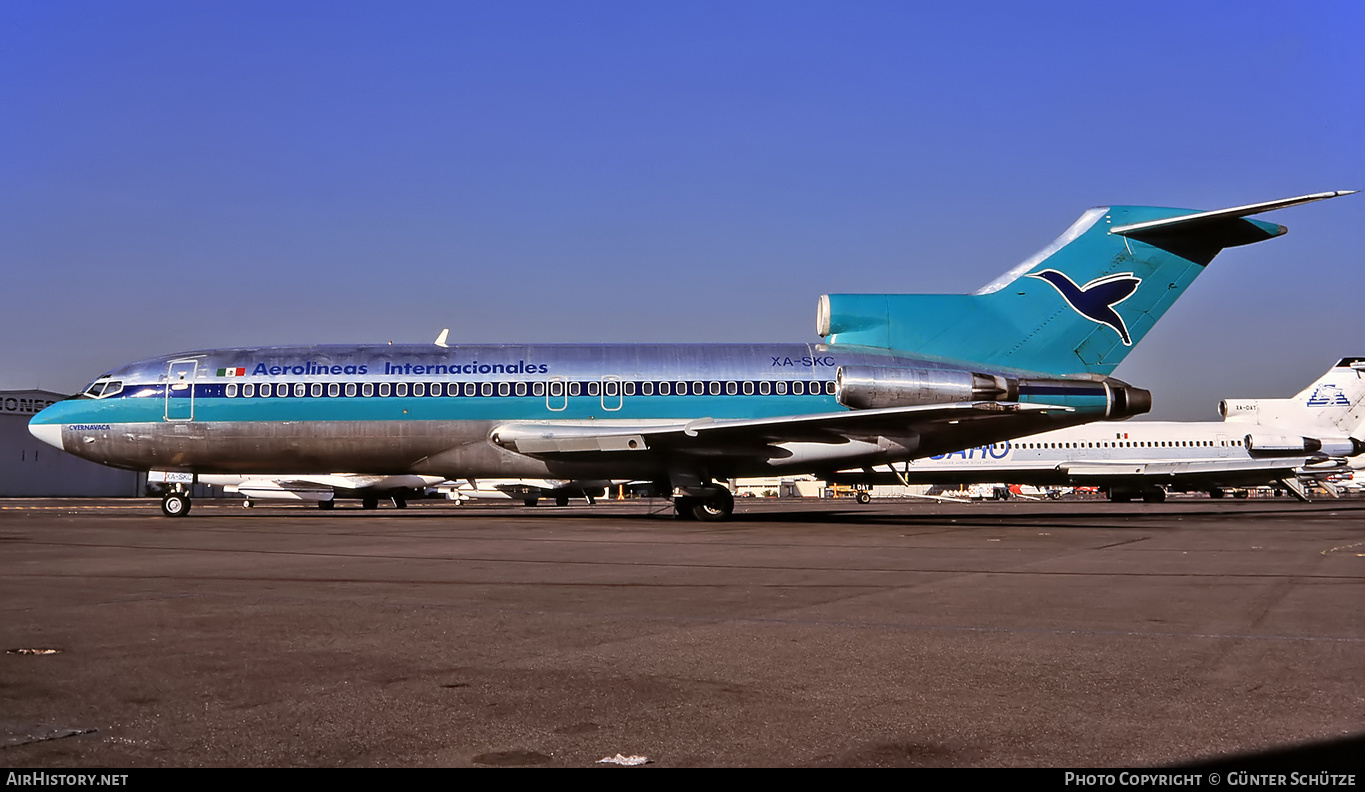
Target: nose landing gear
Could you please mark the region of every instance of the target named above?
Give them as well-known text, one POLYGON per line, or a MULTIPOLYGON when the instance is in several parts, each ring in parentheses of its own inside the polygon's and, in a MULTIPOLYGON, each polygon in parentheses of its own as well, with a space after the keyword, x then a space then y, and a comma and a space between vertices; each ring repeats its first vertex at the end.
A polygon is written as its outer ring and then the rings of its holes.
POLYGON ((161 510, 164 515, 168 517, 181 517, 189 513, 192 504, 188 495, 182 492, 175 491, 167 494, 163 497, 161 505, 161 510))

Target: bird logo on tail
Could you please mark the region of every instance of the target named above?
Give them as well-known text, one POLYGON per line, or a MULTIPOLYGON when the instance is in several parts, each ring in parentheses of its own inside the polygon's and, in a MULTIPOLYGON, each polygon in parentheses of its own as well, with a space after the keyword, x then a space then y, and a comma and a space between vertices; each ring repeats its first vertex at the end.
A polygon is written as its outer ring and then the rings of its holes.
POLYGON ((1132 340, 1123 319, 1113 308, 1132 295, 1143 281, 1131 272, 1119 273, 1101 277, 1079 286, 1062 272, 1050 268, 1027 276, 1043 280, 1053 286, 1073 310, 1089 320, 1111 327, 1117 332, 1125 346, 1132 346, 1132 340))

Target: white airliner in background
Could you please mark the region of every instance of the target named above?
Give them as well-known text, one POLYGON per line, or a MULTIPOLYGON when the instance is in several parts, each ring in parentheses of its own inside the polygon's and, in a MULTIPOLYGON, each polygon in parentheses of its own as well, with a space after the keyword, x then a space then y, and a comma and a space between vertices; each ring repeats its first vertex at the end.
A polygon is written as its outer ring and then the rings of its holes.
POLYGON ((1148 502, 1164 501, 1167 490, 1202 491, 1221 498, 1226 490, 1274 484, 1306 501, 1307 493, 1299 478, 1322 478, 1361 466, 1365 429, 1365 357, 1350 357, 1340 361, 1295 397, 1286 399, 1228 399, 1219 404, 1222 422, 1128 422, 1122 425, 1094 424, 1063 429, 910 461, 903 466, 875 468, 872 472, 846 471, 835 477, 835 483, 968 484, 994 482, 1037 485, 1094 486, 1107 491, 1111 501, 1125 502, 1139 497, 1148 502))

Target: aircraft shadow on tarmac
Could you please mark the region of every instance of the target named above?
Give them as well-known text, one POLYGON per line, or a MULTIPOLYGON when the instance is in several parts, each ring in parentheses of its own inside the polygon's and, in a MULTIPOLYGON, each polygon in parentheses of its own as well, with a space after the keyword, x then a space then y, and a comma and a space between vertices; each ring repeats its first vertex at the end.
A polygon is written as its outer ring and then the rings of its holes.
MULTIPOLYGON (((1164 526, 1175 518, 1299 520, 1306 515, 1365 510, 1365 500, 1308 503, 1280 502, 1261 504, 1231 504, 1194 500, 1185 503, 1117 506, 1097 502, 1090 504, 928 504, 916 503, 817 508, 756 506, 737 508, 729 524, 695 523, 695 527, 716 532, 749 524, 882 525, 894 526, 923 525, 942 526, 946 521, 962 527, 1019 524, 1065 528, 1141 526, 1151 529, 1164 526)), ((588 519, 607 522, 676 519, 671 505, 661 501, 654 505, 641 501, 629 504, 557 507, 463 506, 452 509, 438 506, 401 510, 362 511, 367 518, 393 518, 425 520, 543 521, 588 519)), ((258 507, 247 514, 216 508, 214 516, 348 519, 348 512, 362 512, 361 508, 340 507, 325 511, 292 506, 258 507)), ((691 521, 677 521, 679 525, 692 525, 691 521)))

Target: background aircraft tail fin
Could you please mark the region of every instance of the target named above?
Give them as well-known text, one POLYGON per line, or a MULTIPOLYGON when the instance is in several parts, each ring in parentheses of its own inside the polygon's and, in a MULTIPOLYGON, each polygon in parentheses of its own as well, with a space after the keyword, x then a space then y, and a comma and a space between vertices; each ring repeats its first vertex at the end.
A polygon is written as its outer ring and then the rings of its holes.
POLYGON ((1283 226, 1247 218, 1251 215, 1350 193, 1330 192, 1212 211, 1136 206, 1097 207, 1088 211, 1053 243, 972 295, 838 294, 821 297, 817 331, 832 344, 868 346, 1055 374, 1081 373, 1109 374, 1222 249, 1272 238, 1286 232, 1283 226))
POLYGON ((1365 356, 1344 359, 1291 400, 1294 405, 1308 414, 1317 426, 1334 426, 1351 436, 1360 437, 1365 430, 1365 356))
POLYGON ((1365 435, 1365 357, 1350 357, 1343 359, 1292 398, 1266 399, 1225 399, 1218 407, 1225 421, 1274 426, 1321 435, 1324 430, 1334 430, 1348 436, 1360 438, 1365 435))

